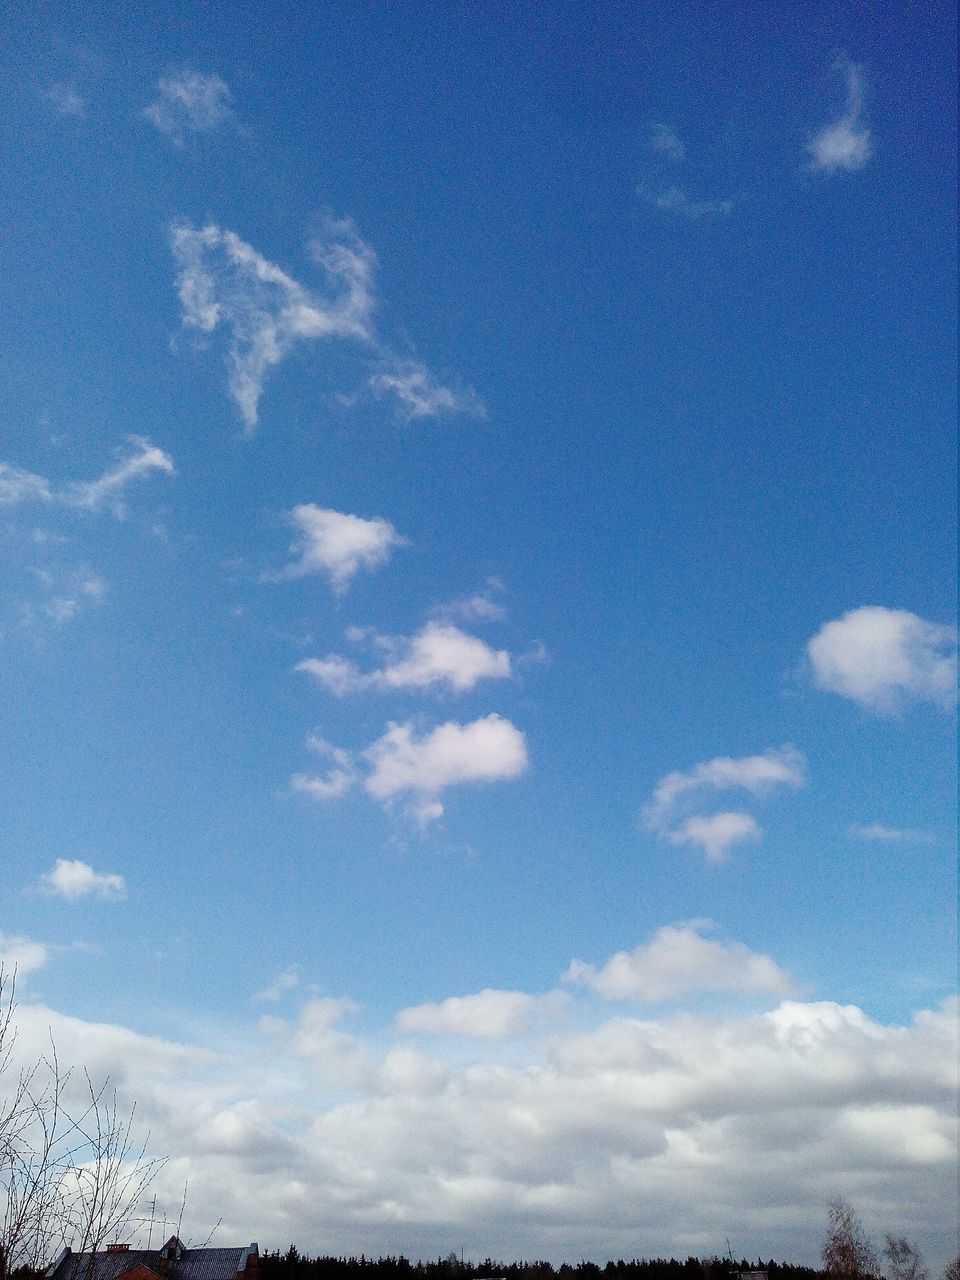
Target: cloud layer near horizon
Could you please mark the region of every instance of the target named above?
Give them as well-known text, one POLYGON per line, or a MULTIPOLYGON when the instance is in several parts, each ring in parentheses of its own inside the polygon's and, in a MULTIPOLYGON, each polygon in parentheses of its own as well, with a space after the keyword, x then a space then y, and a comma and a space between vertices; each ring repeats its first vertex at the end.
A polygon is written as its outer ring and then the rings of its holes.
POLYGON ((160 1204, 177 1204, 188 1181, 187 1226, 223 1219, 218 1237, 307 1249, 433 1256, 455 1238, 473 1256, 578 1258, 712 1252, 725 1234, 736 1232, 737 1250, 815 1263, 829 1195, 847 1191, 856 1167, 857 1205, 868 1224, 913 1236, 938 1220, 919 1241, 931 1259, 950 1249, 950 1172, 956 1161, 954 1102, 957 1022, 954 1003, 918 1013, 908 1026, 883 1026, 852 1005, 786 1000, 764 1012, 742 1015, 599 1018, 582 1030, 563 1026, 565 1007, 521 992, 482 993, 401 1012, 393 1035, 361 1036, 348 1028, 358 1010, 351 1000, 314 996, 286 1018, 270 1016, 217 1051, 68 1017, 41 1006, 21 1005, 17 1051, 25 1061, 43 1051, 52 1032, 62 1062, 84 1062, 95 1078, 109 1074, 151 1135, 151 1151, 171 1157, 156 1186, 160 1204), (456 1034, 466 1052, 438 1053, 416 1037, 456 1034), (535 1040, 502 1040, 530 1027, 532 1012, 541 1020, 535 1040))

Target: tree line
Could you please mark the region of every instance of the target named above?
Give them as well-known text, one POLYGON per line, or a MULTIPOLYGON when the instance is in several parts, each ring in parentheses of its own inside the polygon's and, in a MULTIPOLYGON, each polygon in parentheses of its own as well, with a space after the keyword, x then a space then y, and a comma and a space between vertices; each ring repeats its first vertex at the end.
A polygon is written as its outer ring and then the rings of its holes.
POLYGON ((743 1272, 766 1271, 771 1280, 823 1280, 824 1273, 815 1269, 773 1261, 721 1258, 701 1259, 690 1256, 684 1260, 659 1258, 609 1261, 603 1266, 591 1261, 557 1265, 542 1260, 505 1262, 487 1258, 480 1262, 463 1260, 453 1254, 430 1261, 413 1262, 403 1256, 391 1256, 374 1259, 363 1256, 306 1256, 293 1245, 284 1253, 278 1251, 261 1255, 261 1280, 677 1280, 738 1280, 743 1272))

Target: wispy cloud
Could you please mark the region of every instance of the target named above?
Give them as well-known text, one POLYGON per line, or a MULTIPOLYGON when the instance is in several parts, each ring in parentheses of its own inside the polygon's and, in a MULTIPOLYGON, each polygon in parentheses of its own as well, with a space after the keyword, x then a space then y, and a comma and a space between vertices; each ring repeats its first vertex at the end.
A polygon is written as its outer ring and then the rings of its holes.
POLYGON ((360 568, 371 570, 386 562, 393 548, 406 545, 407 541, 387 520, 380 518, 366 518, 310 504, 300 504, 290 511, 287 518, 298 532, 289 551, 297 558, 278 572, 264 574, 261 580, 274 582, 297 579, 313 575, 326 576, 336 594, 342 594, 360 568))
POLYGON ((693 220, 714 216, 728 216, 732 213, 735 203, 731 198, 713 199, 703 199, 692 196, 686 188, 674 183, 654 189, 649 189, 642 186, 638 188, 638 192, 646 201, 657 209, 693 220))
POLYGON ((508 651, 493 649, 480 639, 464 632, 454 625, 429 622, 412 637, 374 637, 374 642, 392 657, 387 665, 365 673, 352 661, 338 654, 331 654, 322 659, 311 658, 300 662, 295 669, 308 674, 333 693, 339 695, 370 689, 381 691, 404 689, 422 689, 442 685, 456 692, 469 691, 482 679, 505 679, 511 675, 511 660, 508 651))
POLYGON ((11 506, 29 502, 49 502, 53 500, 53 494, 49 481, 44 477, 5 463, 0 462, 0 505, 11 506))
POLYGON ((599 969, 580 960, 573 960, 564 977, 564 981, 587 987, 605 999, 640 999, 646 1001, 661 1001, 692 992, 727 992, 741 994, 790 994, 794 988, 793 980, 768 956, 753 952, 742 943, 705 936, 716 928, 710 921, 694 920, 678 925, 664 926, 657 931, 649 943, 615 954, 599 969))
POLYGON ((158 96, 141 114, 157 128, 180 146, 188 133, 211 133, 234 119, 230 88, 219 75, 183 70, 173 75, 160 79, 157 84, 158 96))
POLYGON ((75 483, 63 491, 62 500, 70 505, 94 511, 111 499, 115 513, 122 516, 124 509, 117 496, 132 482, 144 478, 154 471, 173 476, 175 470, 172 460, 165 452, 150 443, 145 437, 129 436, 127 453, 119 459, 115 466, 108 468, 96 481, 85 483, 75 483))
POLYGON ((820 129, 808 142, 809 167, 815 171, 832 172, 840 170, 855 172, 864 168, 872 154, 869 130, 864 121, 864 79, 862 67, 843 58, 836 65, 836 70, 844 79, 846 91, 845 105, 838 117, 820 129))
POLYGON ((806 782, 805 758, 791 746, 754 756, 738 758, 720 757, 698 764, 688 772, 672 772, 660 780, 642 814, 644 825, 671 844, 690 844, 702 847, 709 861, 722 862, 733 845, 747 841, 759 841, 763 833, 752 814, 739 811, 699 812, 712 793, 740 790, 757 797, 779 786, 802 787, 806 782))
POLYGON ((487 579, 487 591, 477 592, 473 594, 436 607, 432 612, 437 616, 443 618, 458 618, 464 621, 480 623, 502 621, 507 617, 507 609, 492 597, 503 590, 503 584, 497 579, 487 579))
POLYGON ((891 844, 919 844, 926 845, 935 843, 935 836, 927 831, 911 828, 893 828, 877 823, 863 825, 851 824, 847 829, 849 835, 853 838, 864 841, 891 844))
POLYGON ((682 141, 673 127, 664 123, 655 123, 650 127, 649 143, 651 150, 656 154, 676 163, 680 163, 685 159, 686 151, 682 141))
POLYGON ((248 430, 255 428, 265 376, 301 341, 337 338, 372 342, 373 276, 376 257, 348 221, 327 222, 325 235, 312 241, 312 258, 323 271, 331 291, 327 298, 306 288, 231 232, 211 224, 199 229, 182 222, 174 225, 171 245, 179 268, 177 283, 185 326, 209 334, 222 325, 230 330, 228 390, 248 430))
POLYGON ((439 384, 425 367, 417 362, 407 362, 394 370, 377 373, 370 378, 369 384, 376 393, 393 393, 399 401, 402 414, 407 420, 436 416, 446 413, 465 413, 484 418, 486 411, 483 403, 472 389, 458 390, 439 384))
POLYGON ((117 874, 96 872, 92 866, 80 860, 57 859, 52 869, 40 877, 39 888, 43 893, 73 902, 86 897, 95 897, 106 900, 123 899, 126 895, 126 885, 123 877, 117 874))
POLYGON ((524 734, 509 721, 493 713, 469 723, 446 722, 419 736, 412 723, 390 723, 385 733, 361 753, 351 753, 314 737, 307 743, 332 761, 326 776, 293 775, 292 788, 321 801, 340 798, 356 785, 361 785, 368 795, 389 806, 398 799, 407 797, 407 815, 424 828, 445 812, 439 795, 451 786, 507 780, 523 774, 529 762, 524 734))
POLYGON ((108 498, 113 499, 112 510, 120 517, 125 511, 117 496, 133 481, 144 478, 152 472, 158 471, 170 475, 176 472, 170 456, 141 436, 128 436, 126 450, 121 453, 117 463, 92 482, 72 482, 57 490, 47 478, 0 462, 0 505, 17 505, 31 502, 56 503, 66 506, 94 511, 104 505, 108 498))
POLYGON ((395 395, 407 420, 455 412, 483 414, 483 406, 473 390, 455 390, 441 385, 419 361, 401 360, 378 338, 373 323, 376 255, 348 219, 327 219, 310 244, 311 257, 327 279, 326 296, 299 283, 282 268, 270 262, 233 232, 211 224, 198 229, 185 222, 174 225, 170 242, 178 268, 177 282, 184 326, 208 335, 221 326, 229 330, 228 363, 228 393, 238 407, 247 431, 255 429, 266 376, 301 342, 333 339, 350 340, 362 348, 377 368, 367 381, 374 393, 395 395))
POLYGON ((849 698, 875 713, 895 714, 910 702, 930 702, 946 711, 957 703, 957 628, 927 621, 910 612, 878 606, 862 606, 824 624, 806 646, 817 687, 849 698))
POLYGON ((259 1002, 278 1003, 283 996, 296 989, 300 983, 300 965, 293 964, 281 971, 267 987, 255 995, 254 999, 259 1002))
POLYGON ((35 612, 32 607, 26 606, 21 615, 21 623, 30 628, 37 620, 37 614, 57 628, 73 621, 85 605, 94 604, 102 600, 107 590, 107 584, 99 575, 87 569, 72 569, 64 572, 35 568, 33 573, 45 593, 35 612))
POLYGON ((70 81, 51 81, 39 91, 39 97, 56 115, 63 118, 82 119, 86 116, 87 105, 85 100, 70 81))
POLYGON ((46 966, 50 957, 50 948, 45 944, 22 935, 12 935, 0 931, 0 965, 6 974, 15 973, 21 977, 46 966))
POLYGON ((676 170, 686 162, 687 155, 685 145, 674 128, 668 124, 660 122, 651 126, 648 138, 648 145, 653 158, 648 167, 648 174, 636 187, 637 195, 648 204, 663 212, 692 221, 718 216, 725 217, 731 215, 736 203, 732 198, 708 198, 692 193, 688 183, 679 181, 673 176, 676 170))

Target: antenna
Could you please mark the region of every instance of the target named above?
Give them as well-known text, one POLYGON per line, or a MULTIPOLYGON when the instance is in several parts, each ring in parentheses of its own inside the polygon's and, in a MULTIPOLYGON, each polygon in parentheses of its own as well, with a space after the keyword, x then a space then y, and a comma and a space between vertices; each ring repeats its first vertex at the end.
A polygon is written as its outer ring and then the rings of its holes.
POLYGON ((177 1225, 176 1234, 178 1241, 182 1239, 182 1223, 186 1202, 188 1190, 188 1181, 185 1181, 183 1195, 177 1225))
POLYGON ((151 1206, 151 1212, 147 1246, 148 1251, 151 1247, 152 1243, 152 1235, 156 1210, 156 1194, 154 1194, 151 1206))

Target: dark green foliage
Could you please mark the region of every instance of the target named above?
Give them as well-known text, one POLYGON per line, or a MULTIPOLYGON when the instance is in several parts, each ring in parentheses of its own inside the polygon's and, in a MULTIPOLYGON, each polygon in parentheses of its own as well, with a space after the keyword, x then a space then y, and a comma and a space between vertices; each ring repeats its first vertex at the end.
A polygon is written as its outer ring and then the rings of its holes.
POLYGON ((742 1271, 767 1271, 769 1280, 824 1280, 824 1273, 810 1268, 769 1261, 753 1263, 715 1257, 705 1260, 695 1258, 609 1261, 603 1266, 587 1261, 555 1267, 549 1262, 523 1260, 506 1263, 487 1258, 482 1262, 461 1261, 454 1255, 414 1264, 402 1256, 389 1256, 375 1260, 364 1257, 304 1256, 292 1244, 286 1253, 267 1253, 261 1256, 261 1280, 447 1280, 454 1275, 460 1280, 573 1280, 738 1280, 742 1271))

